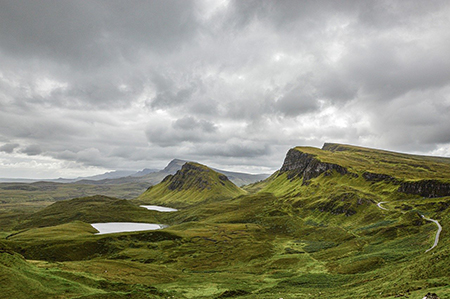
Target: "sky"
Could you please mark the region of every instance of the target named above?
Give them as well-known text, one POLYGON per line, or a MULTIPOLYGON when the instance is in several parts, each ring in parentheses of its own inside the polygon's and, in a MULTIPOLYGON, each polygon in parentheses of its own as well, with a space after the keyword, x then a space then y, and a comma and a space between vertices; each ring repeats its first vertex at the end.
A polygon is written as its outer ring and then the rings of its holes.
POLYGON ((1 0, 0 5, 0 178, 47 178, 88 176, 114 170, 140 170, 144 168, 162 168, 174 158, 196 161, 220 169, 253 173, 270 173, 280 167, 287 151, 294 146, 321 146, 326 142, 342 143, 416 154, 450 157, 450 2, 446 0, 301 1, 211 0, 185 1, 160 0, 148 1, 96 1, 1 0))

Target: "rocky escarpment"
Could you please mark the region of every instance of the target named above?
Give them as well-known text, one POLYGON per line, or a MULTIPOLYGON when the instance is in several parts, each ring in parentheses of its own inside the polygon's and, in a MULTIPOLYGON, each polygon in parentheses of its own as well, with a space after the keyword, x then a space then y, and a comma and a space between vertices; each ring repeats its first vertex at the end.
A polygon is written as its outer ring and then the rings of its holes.
POLYGON ((395 183, 399 183, 399 181, 395 178, 391 176, 384 174, 375 173, 369 172, 364 172, 362 175, 362 176, 366 181, 375 182, 382 182, 380 181, 395 183))
POLYGON ((287 173, 287 178, 290 179, 297 177, 303 178, 303 184, 307 184, 310 179, 320 176, 322 174, 326 175, 330 175, 334 171, 343 175, 350 173, 346 168, 336 164, 331 163, 323 162, 317 159, 314 155, 307 153, 302 152, 298 149, 289 149, 283 164, 280 170, 278 175, 282 174, 287 173))
POLYGON ((424 197, 431 197, 429 198, 439 197, 450 196, 450 183, 446 183, 435 180, 420 180, 422 181, 406 182, 402 182, 399 187, 397 191, 409 194, 415 194, 420 195, 424 197))

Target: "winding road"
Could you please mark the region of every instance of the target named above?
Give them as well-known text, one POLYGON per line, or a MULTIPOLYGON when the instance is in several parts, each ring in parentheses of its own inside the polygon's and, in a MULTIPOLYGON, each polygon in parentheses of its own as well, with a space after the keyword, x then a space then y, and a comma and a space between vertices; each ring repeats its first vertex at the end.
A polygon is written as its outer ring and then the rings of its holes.
MULTIPOLYGON (((423 215, 420 216, 427 221, 433 222, 438 226, 438 230, 436 233, 435 240, 433 246, 425 251, 426 254, 428 252, 435 248, 438 244, 441 231, 442 231, 442 227, 438 221, 434 219, 428 218, 423 215)), ((388 202, 379 202, 378 204, 377 202, 377 207, 383 210, 388 210, 388 209, 381 206, 381 204, 386 203, 388 202)))
POLYGON ((433 246, 425 251, 426 252, 427 252, 435 248, 437 245, 439 241, 439 237, 442 230, 442 227, 438 221, 430 218, 428 218, 423 215, 421 215, 423 219, 427 220, 428 221, 434 222, 438 227, 438 231, 436 233, 435 240, 433 246))
POLYGON ((387 202, 380 202, 376 205, 381 209, 384 210, 388 210, 388 209, 381 206, 381 204, 385 203, 387 202))

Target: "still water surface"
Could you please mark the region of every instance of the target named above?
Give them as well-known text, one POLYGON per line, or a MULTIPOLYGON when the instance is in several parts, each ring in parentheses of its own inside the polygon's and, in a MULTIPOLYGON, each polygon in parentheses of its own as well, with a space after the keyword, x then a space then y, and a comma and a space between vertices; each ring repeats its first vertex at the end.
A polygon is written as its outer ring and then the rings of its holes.
POLYGON ((97 223, 91 224, 99 233, 96 234, 104 234, 124 232, 146 231, 147 230, 156 230, 161 229, 167 226, 159 224, 144 223, 122 222, 110 222, 108 223, 97 223))
MULTIPOLYGON (((90 224, 99 232, 96 234, 105 234, 125 232, 130 232, 151 230, 155 230, 162 229, 168 226, 160 224, 145 223, 123 222, 109 222, 107 223, 98 223, 90 224)), ((152 205, 143 205, 139 206, 149 210, 153 210, 163 212, 174 212, 178 210, 176 209, 167 207, 152 205)))
POLYGON ((177 209, 166 207, 154 205, 141 205, 139 206, 145 208, 149 210, 153 210, 161 212, 174 212, 178 211, 177 209))

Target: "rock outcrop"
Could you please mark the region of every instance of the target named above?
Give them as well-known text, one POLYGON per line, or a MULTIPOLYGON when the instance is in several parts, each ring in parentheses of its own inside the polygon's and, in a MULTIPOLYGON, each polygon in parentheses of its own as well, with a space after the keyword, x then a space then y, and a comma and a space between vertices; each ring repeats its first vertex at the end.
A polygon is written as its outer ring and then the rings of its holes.
POLYGON ((422 181, 406 182, 402 182, 399 187, 397 191, 409 194, 415 194, 430 198, 439 197, 450 196, 450 183, 446 183, 435 180, 420 180, 422 181))
POLYGON ((320 176, 322 174, 326 175, 330 175, 334 171, 343 175, 350 173, 346 168, 336 164, 331 163, 323 162, 317 159, 314 155, 302 152, 298 149, 289 149, 283 164, 280 170, 278 175, 282 174, 287 173, 287 178, 290 179, 297 177, 303 178, 303 184, 307 184, 310 179, 320 176))
POLYGON ((422 298, 425 299, 440 299, 440 297, 435 293, 428 293, 422 298))
POLYGON ((374 182, 378 182, 382 181, 386 182, 399 183, 399 181, 395 178, 391 176, 384 174, 375 173, 369 172, 364 172, 362 175, 363 178, 367 181, 374 182))

